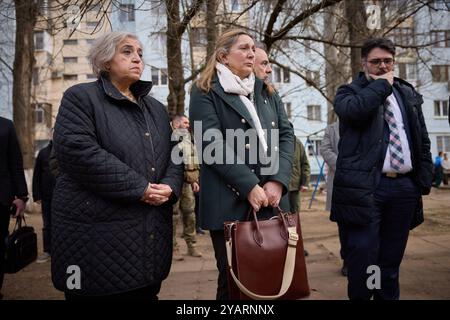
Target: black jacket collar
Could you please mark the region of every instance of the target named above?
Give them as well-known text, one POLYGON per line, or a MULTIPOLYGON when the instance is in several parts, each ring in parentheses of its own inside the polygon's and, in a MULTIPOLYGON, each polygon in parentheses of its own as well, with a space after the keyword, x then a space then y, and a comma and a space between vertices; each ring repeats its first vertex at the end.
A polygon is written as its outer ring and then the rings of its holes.
MULTIPOLYGON (((102 75, 98 81, 101 85, 107 95, 117 100, 127 99, 112 83, 106 76, 102 75)), ((152 87, 152 82, 148 81, 138 80, 130 86, 130 90, 139 101, 141 97, 147 96, 150 91, 152 87)))

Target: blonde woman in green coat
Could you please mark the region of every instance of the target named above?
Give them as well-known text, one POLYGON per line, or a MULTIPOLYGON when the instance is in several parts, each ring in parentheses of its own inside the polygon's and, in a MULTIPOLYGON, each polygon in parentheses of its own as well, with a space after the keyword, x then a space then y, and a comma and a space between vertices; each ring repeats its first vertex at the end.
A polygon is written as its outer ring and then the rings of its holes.
POLYGON ((291 171, 294 135, 283 107, 274 97, 268 94, 267 87, 261 79, 255 79, 253 72, 255 53, 254 39, 244 30, 234 29, 225 33, 218 39, 215 51, 208 62, 203 72, 192 88, 190 104, 190 119, 197 145, 200 149, 199 155, 201 164, 200 184, 203 188, 200 197, 200 212, 203 229, 210 231, 219 273, 217 299, 228 299, 226 252, 223 225, 224 221, 245 220, 250 209, 257 211, 260 218, 269 218, 276 213, 273 208, 279 205, 282 196, 287 193, 291 171))

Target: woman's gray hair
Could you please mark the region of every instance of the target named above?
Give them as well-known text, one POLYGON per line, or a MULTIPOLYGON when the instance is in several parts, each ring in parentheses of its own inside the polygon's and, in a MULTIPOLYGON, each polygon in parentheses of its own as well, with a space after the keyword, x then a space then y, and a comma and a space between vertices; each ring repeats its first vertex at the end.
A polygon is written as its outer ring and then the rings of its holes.
POLYGON ((97 38, 91 48, 88 55, 94 74, 99 78, 102 73, 108 73, 108 70, 106 68, 106 63, 110 62, 115 55, 117 46, 119 43, 127 38, 138 40, 142 48, 142 44, 136 35, 132 33, 121 31, 115 31, 106 33, 97 38))

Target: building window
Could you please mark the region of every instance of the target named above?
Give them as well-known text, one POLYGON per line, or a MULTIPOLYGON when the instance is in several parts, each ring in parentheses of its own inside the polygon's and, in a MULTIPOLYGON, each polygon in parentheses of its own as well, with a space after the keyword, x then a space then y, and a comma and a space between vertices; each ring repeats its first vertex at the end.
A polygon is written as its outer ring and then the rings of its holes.
POLYGON ((440 118, 447 118, 449 110, 448 109, 448 101, 444 100, 443 101, 439 101, 435 100, 434 103, 434 116, 440 118))
POLYGON ((119 14, 119 21, 124 22, 130 22, 135 21, 135 8, 134 4, 121 4, 119 8, 120 9, 119 14))
POLYGON ((316 121, 321 121, 321 106, 319 105, 308 105, 307 108, 307 120, 316 121))
POLYGON ((165 1, 161 1, 157 0, 158 1, 152 0, 151 3, 151 10, 154 16, 155 15, 159 16, 164 15, 162 16, 166 15, 167 10, 166 9, 166 5, 165 1))
POLYGON ((165 32, 156 32, 158 33, 153 33, 151 36, 151 47, 152 51, 160 52, 161 53, 165 55, 167 46, 166 47, 167 41, 167 36, 165 32))
POLYGON ((416 64, 398 63, 397 66, 396 70, 398 70, 398 74, 399 78, 407 80, 416 80, 417 78, 417 66, 416 64))
POLYGON ((206 28, 202 27, 194 27, 196 28, 192 28, 192 35, 193 47, 199 47, 206 46, 207 44, 207 32, 206 28))
POLYGON ((414 38, 414 32, 412 28, 397 28, 392 31, 393 40, 394 44, 398 45, 409 46, 407 45, 412 45, 415 43, 414 38))
POLYGON ((76 45, 78 44, 78 40, 76 39, 65 39, 64 41, 63 39, 63 44, 66 45, 76 45))
POLYGON ((436 137, 437 141, 437 151, 450 152, 450 135, 446 136, 438 136, 436 137))
POLYGON ((320 155, 320 150, 321 142, 323 141, 319 140, 309 140, 307 141, 308 147, 308 154, 309 156, 320 155))
POLYGON ((45 123, 45 112, 43 108, 38 104, 36 105, 35 106, 35 111, 34 109, 35 115, 35 123, 37 124, 41 124, 45 123))
POLYGON ((34 33, 34 40, 35 50, 43 50, 44 48, 44 33, 43 31, 39 31, 34 33))
POLYGON ((438 10, 450 10, 450 0, 436 0, 434 1, 434 5, 433 7, 438 10))
POLYGON ((78 63, 78 57, 63 57, 63 62, 66 63, 78 63))
POLYGON ((64 80, 78 80, 78 75, 74 74, 64 74, 63 77, 64 80))
POLYGON ((450 66, 448 65, 433 65, 432 68, 432 72, 433 82, 445 82, 449 80, 449 72, 450 66))
POLYGON ((450 30, 440 31, 436 30, 432 30, 434 31, 431 31, 431 42, 434 47, 450 47, 450 30))
POLYGON ((86 77, 88 79, 97 79, 97 76, 94 74, 87 74, 86 77))
POLYGON ((93 28, 98 27, 96 26, 100 23, 96 21, 89 21, 91 22, 87 22, 86 24, 88 28, 93 28))
POLYGON ((95 12, 93 13, 98 13, 101 9, 101 3, 94 3, 96 4, 91 4, 88 9, 88 11, 95 12))
POLYGON ((32 78, 32 83, 35 87, 36 86, 39 84, 39 69, 40 68, 36 67, 34 69, 33 67, 32 78))
POLYGON ((94 43, 96 39, 86 39, 86 43, 89 45, 92 45, 94 43))
POLYGON ((292 107, 291 102, 288 102, 284 103, 285 110, 288 118, 291 119, 292 117, 292 107))
POLYGON ((312 44, 311 40, 304 40, 304 46, 305 54, 311 54, 311 48, 312 44))
POLYGON ((163 69, 153 68, 152 66, 151 70, 152 80, 153 85, 161 85, 159 86, 167 85, 168 83, 167 69, 163 69))
POLYGON ((239 0, 229 0, 229 10, 230 8, 231 12, 235 12, 240 10, 241 9, 240 5, 239 0))
POLYGON ((320 75, 319 71, 307 71, 306 73, 306 77, 308 81, 307 82, 307 86, 311 86, 310 82, 311 82, 316 86, 320 86, 320 75))
POLYGON ((272 81, 275 83, 290 83, 290 73, 288 69, 282 68, 279 67, 274 65, 272 68, 273 72, 272 73, 272 81))

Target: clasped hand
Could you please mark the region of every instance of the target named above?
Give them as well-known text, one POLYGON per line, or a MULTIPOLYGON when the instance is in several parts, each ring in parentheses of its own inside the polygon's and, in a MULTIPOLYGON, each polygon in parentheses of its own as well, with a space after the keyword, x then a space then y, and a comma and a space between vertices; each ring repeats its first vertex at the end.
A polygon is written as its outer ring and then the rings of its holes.
POLYGON ((172 193, 172 191, 171 187, 165 184, 155 184, 149 183, 149 184, 141 200, 147 203, 148 204, 155 206, 159 206, 168 201, 172 193))
POLYGON ((263 189, 258 185, 255 186, 248 195, 247 198, 251 205, 253 209, 257 212, 263 207, 267 207, 269 205, 273 207, 278 207, 282 194, 282 187, 281 183, 274 181, 270 181, 264 184, 263 189))

